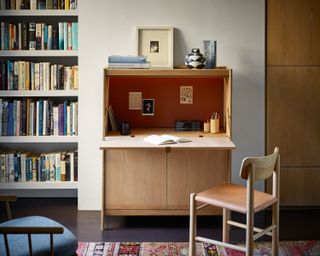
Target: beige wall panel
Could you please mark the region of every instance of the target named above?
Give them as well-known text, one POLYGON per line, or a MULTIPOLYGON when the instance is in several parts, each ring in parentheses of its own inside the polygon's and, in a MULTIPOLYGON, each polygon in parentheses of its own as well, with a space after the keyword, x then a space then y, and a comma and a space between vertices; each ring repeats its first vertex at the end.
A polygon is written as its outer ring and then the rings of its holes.
POLYGON ((320 0, 267 0, 267 65, 320 65, 320 25, 320 0))
POLYGON ((297 167, 287 168, 281 167, 280 186, 280 201, 282 206, 320 206, 320 195, 319 191, 320 177, 320 167, 316 168, 311 168, 297 167))
POLYGON ((136 149, 132 150, 120 149, 116 149, 112 150, 107 150, 106 157, 106 172, 105 205, 107 209, 162 209, 166 207, 166 169, 165 152, 164 150, 136 149))
POLYGON ((189 197, 191 192, 200 192, 224 181, 228 179, 229 161, 229 155, 227 151, 211 150, 172 150, 168 155, 168 185, 167 190, 168 195, 167 198, 168 208, 189 209, 189 197))
POLYGON ((281 165, 288 166, 320 166, 319 148, 320 142, 320 67, 268 67, 267 71, 267 149, 268 153, 272 152, 275 146, 279 146, 281 155, 281 165))

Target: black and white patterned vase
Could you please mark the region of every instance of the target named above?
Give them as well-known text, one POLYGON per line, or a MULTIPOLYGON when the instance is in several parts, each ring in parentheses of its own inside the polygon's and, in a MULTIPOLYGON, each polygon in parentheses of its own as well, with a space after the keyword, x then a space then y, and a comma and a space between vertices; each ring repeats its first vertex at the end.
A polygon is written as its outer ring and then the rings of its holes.
POLYGON ((204 68, 205 64, 205 58, 200 52, 199 48, 192 48, 191 53, 186 56, 185 59, 185 66, 186 64, 187 68, 194 69, 200 69, 204 68))

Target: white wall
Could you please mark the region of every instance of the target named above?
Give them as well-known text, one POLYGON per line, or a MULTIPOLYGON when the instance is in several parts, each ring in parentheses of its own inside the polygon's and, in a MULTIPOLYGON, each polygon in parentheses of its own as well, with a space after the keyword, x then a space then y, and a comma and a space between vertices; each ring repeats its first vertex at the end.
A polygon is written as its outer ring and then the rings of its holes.
POLYGON ((101 208, 101 200, 102 154, 98 148, 102 139, 103 69, 106 65, 108 55, 115 54, 135 54, 135 25, 162 25, 175 27, 174 50, 174 65, 183 65, 184 57, 194 47, 201 47, 202 39, 217 39, 217 64, 227 66, 233 69, 233 130, 233 139, 237 147, 232 156, 233 172, 233 181, 239 182, 238 170, 242 157, 249 155, 259 155, 264 153, 264 77, 265 5, 264 0, 156 0, 82 0, 79 7, 79 69, 80 79, 79 134, 80 138, 79 147, 79 210, 96 210, 101 208))

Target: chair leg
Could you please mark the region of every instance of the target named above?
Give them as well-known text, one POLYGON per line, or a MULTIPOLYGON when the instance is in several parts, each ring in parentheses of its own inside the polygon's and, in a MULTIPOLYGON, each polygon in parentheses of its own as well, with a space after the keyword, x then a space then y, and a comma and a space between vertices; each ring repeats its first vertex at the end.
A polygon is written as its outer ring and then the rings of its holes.
POLYGON ((274 256, 278 256, 279 244, 279 204, 277 201, 272 207, 272 224, 275 225, 276 225, 276 227, 272 232, 272 255, 274 256))
POLYGON ((253 235, 254 219, 254 215, 253 211, 248 211, 247 214, 246 232, 246 256, 252 256, 253 254, 253 235))
POLYGON ((222 229, 223 227, 222 233, 223 231, 223 242, 228 243, 229 243, 229 235, 230 227, 227 222, 228 222, 229 219, 230 221, 230 210, 229 210, 225 208, 223 208, 223 225, 222 229))
POLYGON ((197 225, 196 220, 196 205, 195 198, 196 194, 195 193, 191 193, 190 196, 190 215, 189 234, 189 256, 195 256, 196 246, 195 238, 196 234, 196 229, 197 225))

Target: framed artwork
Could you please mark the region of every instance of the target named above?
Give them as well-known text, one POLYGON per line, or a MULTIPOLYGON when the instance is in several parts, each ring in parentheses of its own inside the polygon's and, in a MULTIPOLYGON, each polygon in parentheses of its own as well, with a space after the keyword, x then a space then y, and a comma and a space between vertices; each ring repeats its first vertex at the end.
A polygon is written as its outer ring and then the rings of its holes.
POLYGON ((173 27, 166 27, 160 26, 158 27, 136 27, 137 49, 137 55, 143 55, 147 56, 147 59, 150 63, 151 68, 162 68, 173 69, 173 27))
POLYGON ((142 99, 142 115, 149 116, 153 116, 154 114, 154 99, 142 99))

